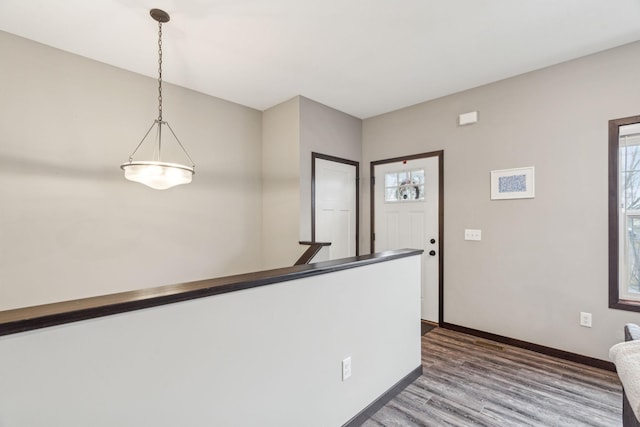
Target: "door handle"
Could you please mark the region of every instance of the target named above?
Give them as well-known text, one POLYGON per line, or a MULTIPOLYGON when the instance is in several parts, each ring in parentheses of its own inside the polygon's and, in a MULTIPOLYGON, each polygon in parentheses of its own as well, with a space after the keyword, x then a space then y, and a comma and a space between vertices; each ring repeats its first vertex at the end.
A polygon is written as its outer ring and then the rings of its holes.
POLYGON ((431 250, 430 252, 429 250, 429 254, 430 256, 434 256, 436 255, 436 251, 435 250, 431 250))

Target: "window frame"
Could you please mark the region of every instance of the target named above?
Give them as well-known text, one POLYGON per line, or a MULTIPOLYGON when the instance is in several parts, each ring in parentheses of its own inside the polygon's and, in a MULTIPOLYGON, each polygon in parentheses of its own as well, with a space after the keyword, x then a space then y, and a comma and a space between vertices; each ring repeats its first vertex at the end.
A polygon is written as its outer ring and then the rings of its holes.
POLYGON ((620 127, 640 123, 640 116, 632 116, 624 118, 609 120, 609 172, 608 174, 609 184, 608 188, 609 198, 609 308, 631 311, 640 312, 640 301, 637 301, 621 298, 619 278, 620 258, 620 239, 619 218, 620 214, 619 209, 619 153, 620 127))

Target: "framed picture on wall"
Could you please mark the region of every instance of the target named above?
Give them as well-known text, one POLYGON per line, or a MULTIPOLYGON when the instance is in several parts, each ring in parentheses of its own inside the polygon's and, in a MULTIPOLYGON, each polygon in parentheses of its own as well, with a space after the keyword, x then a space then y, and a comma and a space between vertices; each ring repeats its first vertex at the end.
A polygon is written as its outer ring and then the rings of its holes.
POLYGON ((531 198, 535 198, 534 167, 524 167, 522 168, 508 169, 491 171, 491 200, 531 198))

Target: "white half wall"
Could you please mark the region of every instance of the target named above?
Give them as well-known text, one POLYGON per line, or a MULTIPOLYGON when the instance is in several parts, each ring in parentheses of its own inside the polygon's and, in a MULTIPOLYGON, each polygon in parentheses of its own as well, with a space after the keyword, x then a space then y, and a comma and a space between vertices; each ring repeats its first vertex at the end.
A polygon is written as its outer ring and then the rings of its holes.
POLYGON ((421 364, 420 339, 420 256, 411 256, 297 280, 17 334, 0 337, 0 426, 60 427, 195 426, 320 427, 341 426, 421 364), (341 382, 341 361, 349 356, 352 360, 352 377, 341 382))
POLYGON ((157 81, 5 33, 0 31, 0 50, 3 56, 0 78, 2 89, 0 108, 0 201, 0 310, 222 276, 260 269, 262 248, 257 242, 261 234, 261 112, 166 83, 163 87, 164 120, 168 120, 197 165, 193 183, 160 192, 125 180, 119 167, 128 157, 157 116, 157 81))

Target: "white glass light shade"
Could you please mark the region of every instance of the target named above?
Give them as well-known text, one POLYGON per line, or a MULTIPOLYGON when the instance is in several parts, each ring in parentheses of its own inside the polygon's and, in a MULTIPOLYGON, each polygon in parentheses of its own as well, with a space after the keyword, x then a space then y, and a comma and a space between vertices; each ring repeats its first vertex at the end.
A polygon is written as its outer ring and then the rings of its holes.
POLYGON ((179 164, 154 161, 134 161, 121 164, 120 168, 124 170, 126 179, 144 184, 154 189, 161 190, 167 189, 178 185, 191 183, 194 172, 194 168, 179 164))

